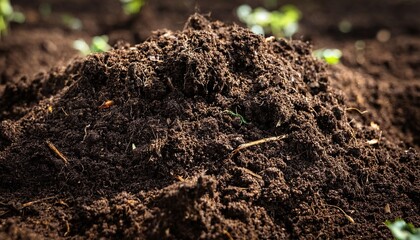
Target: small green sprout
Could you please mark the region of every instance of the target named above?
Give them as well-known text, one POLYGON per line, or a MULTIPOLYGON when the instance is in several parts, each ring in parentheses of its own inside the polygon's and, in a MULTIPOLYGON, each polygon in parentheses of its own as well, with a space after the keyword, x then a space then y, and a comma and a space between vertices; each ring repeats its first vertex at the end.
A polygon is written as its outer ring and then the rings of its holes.
POLYGON ((62 22, 68 27, 71 29, 75 30, 79 30, 82 29, 83 25, 82 21, 80 19, 73 16, 69 14, 63 14, 61 17, 62 22))
POLYGON ((386 221, 385 224, 390 230, 393 236, 396 240, 420 240, 420 228, 415 228, 413 224, 409 223, 407 223, 403 220, 402 219, 398 219, 393 222, 389 221, 386 221))
POLYGON ((276 37, 290 37, 297 32, 298 28, 298 22, 301 17, 301 13, 295 6, 291 5, 286 5, 276 11, 269 11, 261 7, 253 9, 248 5, 245 4, 238 7, 236 11, 238 16, 239 20, 247 24, 247 25, 254 33, 263 35, 266 34, 272 34, 276 37))
POLYGON ((111 49, 110 45, 108 43, 108 38, 106 35, 96 36, 92 38, 92 42, 89 46, 87 42, 82 39, 77 40, 73 42, 73 48, 80 51, 83 55, 87 55, 91 53, 100 52, 105 52, 111 49))
POLYGON ((313 55, 318 58, 324 60, 327 64, 334 65, 340 62, 340 59, 342 55, 342 52, 338 49, 318 49, 313 52, 313 55))
POLYGON ((224 113, 226 113, 236 118, 239 118, 240 122, 240 125, 245 124, 249 124, 242 115, 241 115, 236 112, 234 112, 230 110, 225 110, 224 113))
POLYGON ((146 1, 147 0, 119 0, 121 1, 123 5, 122 5, 124 12, 128 15, 133 15, 139 13, 141 9, 144 5, 146 1))
POLYGON ((9 23, 12 22, 22 23, 25 21, 25 17, 23 13, 16 11, 14 11, 12 6, 11 5, 9 0, 0 0, 0 37, 7 34, 9 23))

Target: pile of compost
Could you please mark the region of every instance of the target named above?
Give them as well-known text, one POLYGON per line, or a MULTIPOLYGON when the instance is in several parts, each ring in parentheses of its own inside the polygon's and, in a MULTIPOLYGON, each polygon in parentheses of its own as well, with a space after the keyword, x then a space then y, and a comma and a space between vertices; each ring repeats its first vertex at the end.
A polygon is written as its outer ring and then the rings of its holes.
POLYGON ((351 108, 341 90, 330 84, 331 73, 327 66, 313 57, 311 47, 305 42, 280 39, 264 38, 238 26, 228 26, 220 22, 211 22, 199 15, 193 15, 187 22, 183 31, 173 32, 167 30, 157 31, 146 41, 135 46, 119 43, 109 52, 90 55, 83 59, 76 59, 68 66, 37 76, 25 93, 40 102, 19 120, 6 119, 0 123, 0 238, 50 238, 175 239, 232 239, 353 238, 363 236, 372 239, 391 237, 383 222, 398 217, 419 225, 419 156, 415 149, 408 149, 386 136, 372 118, 370 123, 356 117, 363 114, 363 109, 351 108))

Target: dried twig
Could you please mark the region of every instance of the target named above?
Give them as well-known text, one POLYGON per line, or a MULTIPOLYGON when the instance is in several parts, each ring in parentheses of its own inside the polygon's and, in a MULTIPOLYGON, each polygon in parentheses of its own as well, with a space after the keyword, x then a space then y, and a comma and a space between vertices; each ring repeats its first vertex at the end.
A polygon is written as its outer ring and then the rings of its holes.
POLYGON ((20 209, 22 209, 33 205, 38 203, 43 202, 47 200, 49 200, 57 197, 55 196, 50 196, 52 197, 48 197, 32 201, 22 204, 20 209))
POLYGON ((66 220, 65 219, 66 231, 64 234, 64 238, 65 237, 70 233, 70 226, 68 221, 66 220))
POLYGON ((112 100, 108 100, 104 102, 97 108, 102 109, 107 109, 114 105, 114 101, 112 100))
POLYGON ((246 168, 241 167, 237 167, 240 169, 244 171, 250 175, 255 177, 259 179, 263 179, 264 178, 260 175, 256 173, 255 173, 252 171, 246 168))
POLYGON ((70 207, 69 206, 67 203, 60 199, 61 200, 56 201, 58 202, 56 203, 66 207, 70 207))
POLYGON ((237 148, 232 151, 228 157, 229 158, 233 157, 235 154, 244 149, 249 147, 262 144, 268 142, 281 140, 285 138, 286 138, 287 135, 282 135, 280 136, 272 137, 260 139, 252 142, 242 144, 237 148))
POLYGON ((64 116, 68 116, 68 113, 64 110, 65 109, 61 107, 62 112, 66 115, 64 116))
POLYGON ((67 159, 55 146, 51 141, 47 140, 46 139, 46 143, 50 149, 64 161, 65 165, 69 164, 67 159))
POLYGON ((223 230, 223 234, 230 240, 233 240, 233 238, 230 233, 226 230, 223 230))
POLYGON ((35 204, 43 202, 51 199, 56 198, 56 196, 51 196, 53 197, 48 197, 32 201, 21 204, 20 203, 12 204, 8 204, 0 202, 0 206, 7 209, 8 210, 0 211, 0 217, 12 211, 20 211, 35 204))
POLYGON ((359 110, 361 109, 351 107, 349 108, 344 109, 347 111, 355 111, 362 115, 366 114, 367 113, 369 112, 367 110, 363 111, 359 110))
POLYGON ((344 210, 337 206, 333 205, 325 204, 328 206, 333 207, 339 210, 340 210, 350 223, 354 224, 355 222, 353 218, 347 214, 344 210))
POLYGON ((180 182, 186 181, 185 180, 182 176, 178 175, 174 177, 176 178, 174 179, 176 179, 180 182))

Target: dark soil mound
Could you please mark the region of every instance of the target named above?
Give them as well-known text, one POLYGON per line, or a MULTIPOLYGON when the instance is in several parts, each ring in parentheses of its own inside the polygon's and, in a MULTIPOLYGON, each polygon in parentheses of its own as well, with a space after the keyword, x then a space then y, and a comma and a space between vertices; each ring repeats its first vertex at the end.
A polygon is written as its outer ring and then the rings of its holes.
POLYGON ((310 46, 303 42, 265 39, 237 26, 226 26, 220 22, 211 23, 201 16, 193 15, 182 32, 159 31, 145 42, 133 47, 121 44, 108 53, 92 55, 40 80, 43 91, 36 96, 45 96, 38 106, 18 121, 5 120, 1 123, 0 140, 1 236, 21 237, 148 238, 196 239, 201 238, 249 239, 310 238, 336 238, 363 236, 373 239, 390 237, 382 222, 398 216, 419 225, 419 157, 415 150, 403 150, 381 135, 380 129, 357 119, 349 119, 344 97, 330 87, 327 67, 312 57, 310 46), (245 148, 243 144, 250 142, 255 145, 245 148))
POLYGON ((339 88, 343 90, 346 97, 349 101, 350 106, 369 111, 367 114, 356 116, 364 118, 368 125, 370 121, 374 121, 379 124, 385 135, 397 142, 397 139, 419 150, 420 144, 420 96, 420 38, 416 37, 397 36, 388 42, 384 43, 372 41, 365 41, 367 48, 357 49, 348 47, 343 50, 351 57, 344 59, 344 63, 354 68, 359 68, 359 71, 351 71, 347 68, 335 67, 332 72, 337 72, 336 76, 331 79, 333 84, 337 84, 339 88))
POLYGON ((37 98, 34 89, 40 87, 37 80, 43 79, 42 75, 46 73, 54 64, 59 64, 66 65, 68 61, 64 59, 69 59, 77 52, 73 49, 67 49, 73 42, 66 34, 58 30, 54 32, 50 31, 37 31, 19 30, 14 32, 14 37, 2 39, 0 43, 0 121, 7 119, 17 119, 29 111, 27 107, 32 105, 37 98), (48 38, 44 37, 49 33, 48 38))

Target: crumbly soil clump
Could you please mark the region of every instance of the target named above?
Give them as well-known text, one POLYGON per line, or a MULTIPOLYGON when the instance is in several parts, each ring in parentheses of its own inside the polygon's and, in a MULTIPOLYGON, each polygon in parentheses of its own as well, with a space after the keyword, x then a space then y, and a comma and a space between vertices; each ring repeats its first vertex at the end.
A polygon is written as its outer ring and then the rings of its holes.
POLYGON ((192 15, 183 31, 173 32, 164 30, 156 32, 146 41, 134 46, 120 43, 110 52, 90 55, 83 59, 78 59, 66 67, 40 77, 30 93, 42 100, 30 112, 18 120, 3 120, 0 127, 0 237, 56 238, 171 239, 269 239, 354 238, 362 236, 373 239, 391 237, 382 222, 399 217, 419 225, 419 154, 413 149, 406 149, 382 135, 380 127, 349 116, 360 109, 351 108, 339 89, 331 87, 329 68, 312 56, 310 45, 300 41, 266 39, 242 28, 209 21, 200 15, 192 15), (253 146, 242 148, 244 144, 253 142, 253 146))

